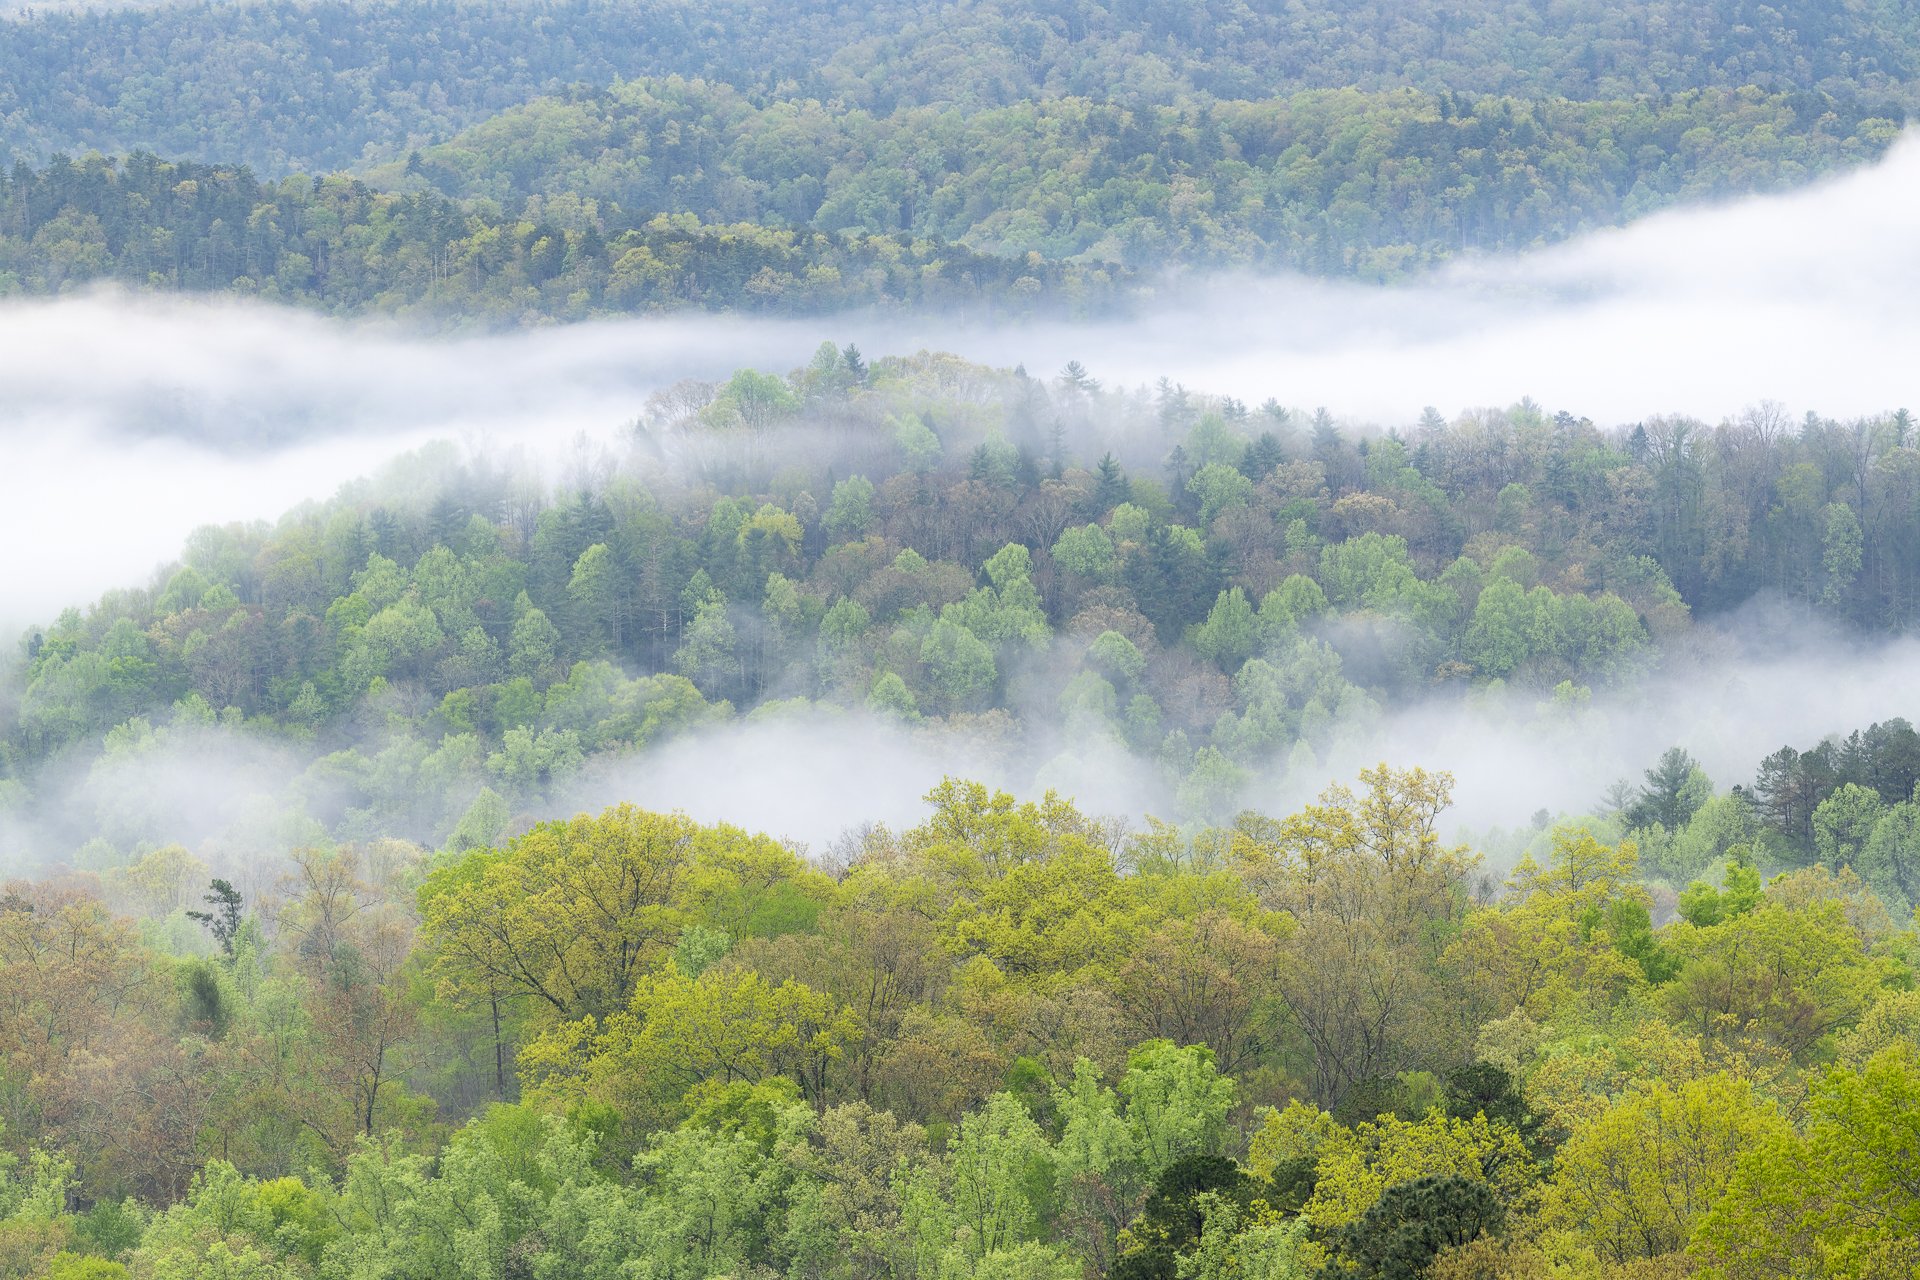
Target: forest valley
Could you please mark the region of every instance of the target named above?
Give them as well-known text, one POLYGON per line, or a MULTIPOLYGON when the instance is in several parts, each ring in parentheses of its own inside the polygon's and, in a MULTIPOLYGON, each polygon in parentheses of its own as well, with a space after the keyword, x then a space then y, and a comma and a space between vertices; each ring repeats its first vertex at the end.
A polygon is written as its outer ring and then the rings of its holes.
POLYGON ((1920 433, 1900 398, 1920 11, 1910 0, 39 0, 0 12, 0 454, 11 574, 0 591, 0 1280, 1911 1280, 1920 1275, 1920 433), (920 345, 1079 356, 1130 379, 1186 375, 1280 393, 1263 404, 1162 380, 1104 385, 1081 362, 995 368, 920 345), (1394 422, 1340 417, 1393 383, 1394 422))

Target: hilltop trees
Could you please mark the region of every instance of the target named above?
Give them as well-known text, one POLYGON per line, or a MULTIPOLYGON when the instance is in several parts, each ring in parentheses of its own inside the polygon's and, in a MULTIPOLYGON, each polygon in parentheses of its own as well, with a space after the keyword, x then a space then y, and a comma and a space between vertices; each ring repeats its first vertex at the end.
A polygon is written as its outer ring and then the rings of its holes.
MULTIPOLYGON (((691 308, 805 315, 865 306, 959 306, 1011 316, 1118 312, 1158 265, 1268 267, 1386 279, 1469 249, 1520 249, 1692 197, 1780 186, 1880 155, 1898 133, 1899 108, 1840 93, 1714 86, 1656 99, 1611 89, 1595 98, 1407 90, 1396 64, 1392 86, 1362 92, 1347 81, 1264 99, 1271 85, 1242 84, 1228 101, 1175 96, 1116 109, 1080 87, 1025 103, 990 101, 832 111, 841 91, 796 96, 791 81, 762 92, 677 76, 586 88, 569 72, 533 102, 502 101, 491 77, 480 96, 506 111, 403 161, 342 173, 364 157, 319 146, 317 177, 291 176, 284 153, 263 164, 242 128, 209 151, 204 113, 190 127, 85 135, 0 175, 0 278, 10 290, 55 294, 111 280, 136 288, 225 292, 343 313, 395 312, 446 323, 514 323, 691 308), (1395 170, 1393 199, 1379 199, 1373 185, 1382 166, 1395 170), (805 175, 792 171, 795 147, 809 155, 805 175)), ((1794 542, 1793 582, 1843 608, 1875 568, 1862 511, 1868 492, 1835 501, 1794 477, 1795 498, 1769 520, 1794 542)), ((1681 421, 1654 431, 1663 556, 1698 553, 1708 510, 1697 430, 1681 421)), ((1266 445, 1230 458, 1202 456, 1177 487, 1212 520, 1283 461, 1266 445)), ((738 379, 702 412, 712 421, 751 424, 761 401, 738 379)), ((375 120, 426 113, 448 88, 440 79, 375 120)), ((9 24, 0 60, 45 31, 46 24, 9 24)), ((40 80, 42 68, 15 58, 12 84, 40 80)), ((278 34, 288 51, 314 37, 304 28, 278 34)), ((430 62, 448 56, 438 30, 426 35, 430 62)), ((58 100, 85 99, 95 88, 64 85, 58 100)), ((13 112, 14 121, 56 108, 35 102, 13 112)), ((249 88, 251 127, 268 112, 249 88)))

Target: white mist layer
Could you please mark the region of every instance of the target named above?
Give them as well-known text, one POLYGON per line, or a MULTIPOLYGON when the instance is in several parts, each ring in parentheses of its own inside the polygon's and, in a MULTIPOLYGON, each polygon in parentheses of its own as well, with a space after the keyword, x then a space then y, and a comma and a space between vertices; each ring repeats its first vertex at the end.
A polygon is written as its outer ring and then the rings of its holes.
MULTIPOLYGON (((1316 766, 1252 769, 1237 804, 1271 815, 1292 813, 1334 782, 1352 783, 1359 769, 1378 763, 1448 771, 1455 777, 1454 805, 1442 826, 1447 838, 1527 826, 1538 811, 1569 818, 1594 813, 1612 782, 1639 779, 1665 749, 1680 745, 1696 756, 1718 789, 1752 782, 1762 758, 1783 746, 1802 748, 1899 716, 1920 723, 1920 641, 1908 639, 1865 645, 1841 641, 1812 621, 1754 610, 1706 638, 1705 651, 1678 660, 1672 670, 1574 711, 1548 707, 1526 692, 1437 699, 1340 732, 1341 745, 1316 766)), ((1050 788, 1072 798, 1085 813, 1142 824, 1147 817, 1181 818, 1168 778, 1155 764, 1095 738, 1041 747, 1053 728, 1034 712, 1024 739, 994 744, 934 729, 908 728, 861 713, 821 709, 755 716, 693 732, 637 754, 599 757, 527 812, 534 818, 563 817, 623 802, 771 834, 827 856, 845 835, 877 823, 899 831, 926 819, 925 795, 946 776, 967 777, 1033 800, 1050 788)), ((44 823, 0 821, 0 872, 67 863, 87 836, 103 835, 121 850, 178 840, 235 874, 265 874, 281 853, 320 834, 300 813, 334 808, 338 802, 289 750, 237 731, 206 728, 169 747, 103 763, 73 781, 44 823)))
MULTIPOLYGON (((1273 816, 1294 812, 1334 782, 1351 784, 1360 769, 1380 763, 1450 772, 1455 778, 1454 805, 1444 826, 1451 834, 1526 826, 1539 809, 1560 817, 1594 814, 1612 782, 1638 781, 1664 750, 1681 745, 1697 758, 1718 789, 1751 784, 1763 758, 1785 745, 1802 749, 1898 716, 1920 723, 1920 641, 1906 639, 1869 645, 1847 644, 1812 620, 1759 610, 1745 613, 1672 670, 1568 712, 1527 693, 1432 700, 1388 715, 1375 725, 1349 727, 1324 762, 1290 772, 1277 765, 1251 771, 1239 804, 1273 816), (1800 638, 1780 645, 1780 626, 1796 625, 1800 638)), ((848 828, 879 822, 898 830, 927 817, 922 796, 946 775, 968 777, 1035 799, 1048 788, 1072 797, 1086 813, 1129 819, 1178 819, 1176 801, 1160 769, 1111 742, 1079 741, 1044 761, 948 743, 860 715, 809 714, 741 722, 679 739, 645 755, 595 764, 592 779, 569 788, 549 811, 594 810, 622 800, 761 830, 823 849, 848 828)))
MULTIPOLYGON (((1089 337, 1052 329, 1036 335, 1051 358, 1077 355, 1096 375, 1131 383, 1145 373, 1164 373, 1195 388, 1291 405, 1327 405, 1337 414, 1386 423, 1413 421, 1428 403, 1447 410, 1516 403, 1522 396, 1609 424, 1666 412, 1713 418, 1766 398, 1844 418, 1885 411, 1915 398, 1920 315, 1911 303, 1911 283, 1920 276, 1920 247, 1912 212, 1920 200, 1920 136, 1908 135, 1877 165, 1788 194, 1675 210, 1528 254, 1463 260, 1409 285, 1377 287, 1296 278, 1216 279, 1139 324, 1095 329, 1089 337)), ((973 348, 1054 368, 1009 338, 973 348)))
POLYGON ((1610 784, 1622 778, 1638 784, 1663 750, 1679 745, 1695 756, 1718 789, 1752 784, 1762 759, 1785 745, 1801 749, 1898 717, 1920 724, 1920 642, 1908 639, 1865 645, 1840 642, 1812 619, 1801 619, 1802 637, 1784 647, 1749 651, 1779 637, 1769 627, 1780 619, 1747 613, 1723 635, 1714 653, 1674 663, 1672 670, 1635 687, 1595 696, 1592 705, 1570 715, 1518 694, 1502 706, 1435 702, 1406 708, 1334 753, 1312 775, 1288 778, 1266 793, 1258 783, 1247 794, 1248 803, 1264 811, 1287 812, 1333 781, 1350 781, 1359 768, 1380 762, 1450 771, 1456 777, 1454 829, 1522 826, 1540 808, 1558 816, 1593 813, 1610 784))
POLYGON ((1084 742, 1048 759, 1034 760, 1026 749, 996 750, 986 744, 937 730, 917 730, 867 715, 823 710, 754 718, 682 737, 640 755, 591 761, 582 777, 563 789, 546 811, 554 815, 591 812, 622 801, 660 810, 680 810, 703 822, 724 822, 798 842, 820 854, 844 834, 868 825, 883 825, 897 831, 922 823, 930 811, 923 798, 946 777, 964 778, 1035 800, 1048 789, 1071 797, 1086 813, 1131 819, 1174 816, 1174 797, 1157 770, 1116 743, 1084 742))
POLYGON ((552 815, 596 811, 621 801, 656 810, 679 810, 702 822, 723 822, 823 850, 846 831, 869 823, 898 830, 918 824, 928 812, 921 798, 948 775, 963 776, 1001 787, 1023 788, 1026 783, 988 753, 956 744, 941 744, 863 715, 806 714, 739 722, 691 734, 639 755, 596 760, 547 807, 552 815))
POLYGON ((200 523, 271 518, 301 499, 323 497, 402 450, 436 437, 556 451, 582 433, 606 438, 635 416, 649 391, 686 376, 713 378, 747 365, 783 372, 804 362, 822 338, 858 342, 871 356, 934 348, 1049 375, 1074 358, 1108 381, 1136 385, 1164 375, 1195 389, 1298 406, 1325 405, 1349 421, 1410 423, 1428 403, 1449 411, 1532 398, 1611 425, 1662 412, 1716 418, 1763 399, 1846 418, 1914 401, 1920 315, 1907 294, 1920 269, 1911 211, 1920 204, 1920 139, 1907 138, 1880 164, 1795 193, 1668 213, 1527 255, 1464 262, 1410 284, 1382 287, 1292 278, 1224 278, 1180 286, 1127 323, 968 327, 932 317, 847 316, 801 321, 682 317, 606 322, 462 339, 422 338, 385 323, 346 324, 250 303, 102 294, 0 305, 0 452, 8 461, 0 494, 0 544, 15 548, 0 579, 0 627, 10 630, 149 574, 200 523))

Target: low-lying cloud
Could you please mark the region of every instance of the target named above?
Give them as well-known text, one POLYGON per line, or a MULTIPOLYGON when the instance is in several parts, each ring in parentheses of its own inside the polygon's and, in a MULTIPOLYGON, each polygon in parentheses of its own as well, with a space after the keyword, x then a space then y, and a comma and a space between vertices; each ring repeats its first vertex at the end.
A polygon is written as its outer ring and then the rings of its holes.
POLYGON ((1333 780, 1349 779, 1361 767, 1380 762, 1447 770, 1456 776, 1455 829, 1523 826, 1540 808, 1558 816, 1593 813, 1610 785, 1623 778, 1637 784, 1662 751, 1680 745, 1696 757, 1717 788, 1752 784, 1761 760, 1785 745, 1801 749, 1899 716, 1920 723, 1920 640, 1909 638, 1868 640, 1844 637, 1795 609, 1762 604, 1704 628, 1694 651, 1671 656, 1662 671, 1630 686, 1595 695, 1590 705, 1574 709, 1555 706, 1536 693, 1433 701, 1408 706, 1344 743, 1311 775, 1284 779, 1270 805, 1255 786, 1248 796, 1255 807, 1285 811, 1333 780))
MULTIPOLYGON (((1847 638, 1785 606, 1759 605, 1703 630, 1693 651, 1675 656, 1664 671, 1578 707, 1558 706, 1537 692, 1465 693, 1417 702, 1336 734, 1337 746, 1314 764, 1252 768, 1235 802, 1267 814, 1286 814, 1375 763, 1443 770, 1455 775, 1454 805, 1444 824, 1449 835, 1524 828, 1541 809, 1559 818, 1595 814, 1614 781, 1638 782, 1665 749, 1681 745, 1697 758, 1717 788, 1751 784, 1763 758, 1785 745, 1803 748, 1898 716, 1920 723, 1920 639, 1865 641, 1847 638)), ((1006 750, 902 727, 870 716, 820 712, 745 721, 690 735, 638 756, 596 762, 587 777, 555 796, 552 813, 592 810, 622 800, 762 830, 825 850, 847 829, 874 822, 900 829, 925 819, 921 797, 945 775, 965 776, 1033 798, 1049 788, 1073 797, 1085 812, 1130 820, 1181 817, 1171 782, 1155 764, 1106 739, 1056 742, 1042 712, 1029 713, 1027 736, 1006 750)))
MULTIPOLYGON (((1920 722, 1920 639, 1861 642, 1763 605, 1703 631, 1700 644, 1655 675, 1578 707, 1558 706, 1527 690, 1441 695, 1335 731, 1336 746, 1315 762, 1254 767, 1229 805, 1283 815, 1376 762, 1454 774, 1454 806, 1442 826, 1448 838, 1526 828, 1541 809, 1558 818, 1594 814, 1612 782, 1638 779, 1669 746, 1689 749, 1719 788, 1752 782, 1762 758, 1784 745, 1802 748, 1898 716, 1920 722)), ((987 738, 934 726, 909 726, 861 712, 816 708, 757 715, 689 732, 648 750, 597 757, 524 810, 525 818, 560 817, 624 802, 763 831, 828 856, 852 833, 879 823, 899 831, 926 819, 924 796, 946 776, 968 777, 1031 799, 1050 789, 1072 798, 1089 814, 1125 819, 1138 830, 1147 818, 1181 819, 1174 781, 1155 762, 1097 735, 1065 740, 1043 710, 1029 710, 1020 733, 987 738)), ((72 862, 95 835, 121 850, 183 842, 219 869, 270 880, 279 854, 317 837, 339 815, 342 801, 296 750, 212 726, 179 733, 163 748, 122 752, 48 788, 34 814, 0 815, 0 872, 72 862)))
POLYGON ((737 367, 794 368, 827 336, 880 355, 933 348, 1048 375, 1073 358, 1110 382, 1134 385, 1163 375, 1201 391, 1329 409, 1350 421, 1408 424, 1430 403, 1448 412, 1531 397, 1609 425, 1663 412, 1716 418, 1765 399, 1841 417, 1884 411, 1914 399, 1920 316, 1908 293, 1920 262, 1910 211, 1920 203, 1920 139, 1908 138, 1879 164, 1795 193, 1676 211, 1521 256, 1464 261, 1411 283, 1380 287, 1288 277, 1224 277, 1169 284, 1129 322, 972 327, 934 316, 852 315, 801 321, 677 315, 464 338, 427 337, 384 322, 341 323, 252 303, 109 293, 0 305, 0 446, 9 462, 0 492, 0 540, 17 549, 0 584, 0 626, 11 629, 149 573, 199 523, 271 517, 302 498, 320 497, 400 451, 436 437, 558 450, 581 433, 606 437, 635 416, 648 393, 681 377, 717 377, 737 367))

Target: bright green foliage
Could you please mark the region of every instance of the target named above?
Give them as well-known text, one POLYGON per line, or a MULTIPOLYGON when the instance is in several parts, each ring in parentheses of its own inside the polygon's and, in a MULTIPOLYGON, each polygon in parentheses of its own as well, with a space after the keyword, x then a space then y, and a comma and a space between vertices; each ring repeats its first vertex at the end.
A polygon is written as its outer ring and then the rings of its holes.
POLYGON ((620 1258, 635 1238, 632 1193, 604 1183, 592 1166, 592 1145, 558 1121, 515 1108, 496 1108, 455 1134, 436 1166, 391 1144, 368 1144, 351 1158, 340 1190, 337 1211, 350 1230, 328 1256, 331 1264, 353 1277, 393 1274, 500 1274, 510 1256, 540 1248, 543 1264, 558 1272, 607 1278, 617 1274, 620 1258))
POLYGON ((964 1118, 953 1137, 949 1153, 954 1237, 959 1250, 976 1262, 1039 1239, 1053 1190, 1055 1175, 1052 1152, 1044 1134, 1021 1103, 1008 1093, 998 1093, 989 1098, 982 1109, 964 1118))
POLYGON ((1258 638, 1258 625, 1255 611, 1239 587, 1221 593, 1205 622, 1195 629, 1191 641, 1196 653, 1220 665, 1228 673, 1235 672, 1255 648, 1258 638))
POLYGON ((813 1099, 823 1098, 848 1042, 859 1035, 855 1018, 826 995, 791 980, 774 985, 753 971, 723 965, 707 967, 691 978, 676 964, 640 977, 624 1010, 599 1021, 564 1024, 527 1048, 522 1066, 529 1083, 576 1104, 583 1099, 610 1108, 622 1121, 625 1133, 638 1135, 678 1120, 714 1090, 783 1075, 801 1084, 813 1099))
POLYGON ((634 1170, 640 1203, 633 1222, 633 1256, 639 1275, 660 1280, 696 1280, 743 1271, 759 1251, 766 1218, 777 1189, 778 1168, 768 1168, 758 1144, 746 1135, 718 1133, 690 1126, 664 1134, 635 1160, 634 1170))
POLYGON ((1890 806, 1876 823, 1866 845, 1854 857, 1853 866, 1893 912, 1898 913, 1903 906, 1910 909, 1920 904, 1920 803, 1909 801, 1890 806))
POLYGON ((792 855, 772 842, 728 828, 700 828, 686 819, 646 813, 624 806, 597 817, 542 824, 499 850, 483 850, 436 871, 422 888, 423 925, 442 979, 463 996, 494 994, 528 1000, 548 1014, 569 1020, 607 1016, 625 1005, 643 971, 673 944, 689 904, 731 888, 749 886, 770 872, 798 870, 792 855))
POLYGON ((1704 927, 1683 922, 1666 929, 1664 943, 1682 962, 1675 979, 1662 994, 1673 1019, 1706 1039, 1757 1039, 1800 1061, 1817 1051, 1830 1033, 1855 1021, 1870 1004, 1886 975, 1880 962, 1867 954, 1840 901, 1828 900, 1791 908, 1772 900, 1704 927))
POLYGON ((917 472, 927 472, 941 459, 943 449, 939 439, 918 415, 908 414, 901 418, 894 432, 894 441, 908 469, 917 472))
MULTIPOLYGON (((1129 840, 1052 794, 1035 803, 953 779, 928 794, 929 820, 903 833, 869 832, 840 880, 762 836, 621 808, 441 856, 419 889, 420 942, 405 938, 412 854, 385 847, 305 854, 272 938, 243 919, 231 955, 181 966, 174 981, 104 911, 0 909, 0 1032, 27 1077, 41 1153, 0 1168, 0 1242, 44 1273, 374 1278, 398 1275, 940 1277, 1162 1277, 1451 1276, 1461 1267, 1559 1265, 1604 1278, 1699 1263, 1709 1275, 1878 1278, 1909 1266, 1916 1216, 1907 1177, 1919 1067, 1910 944, 1851 873, 1802 870, 1767 884, 1736 854, 1722 888, 1689 890, 1683 921, 1654 925, 1631 843, 1558 828, 1544 864, 1523 859, 1497 902, 1469 902, 1459 887, 1472 864, 1437 836, 1447 779, 1382 767, 1280 822, 1250 813, 1207 830, 1157 824, 1129 840), (69 1215, 69 1188, 100 1185, 110 1166, 47 1155, 93 1133, 93 1096, 61 1092, 68 1075, 138 1069, 114 1055, 125 1037, 168 1074, 142 1077, 154 1100, 119 1112, 150 1128, 115 1136, 142 1199, 69 1215), (228 1157, 181 1139, 191 1163, 140 1154, 169 1121, 165 1092, 199 1080, 228 1157), (372 1122, 340 1115, 340 1095, 373 1097, 372 1122), (1241 1137, 1240 1102, 1268 1108, 1241 1137), (449 1045, 465 1062, 416 1053, 449 1045)), ((190 902, 204 869, 183 851, 151 854, 113 884, 190 902)))
POLYGON ((1203 466, 1188 483, 1189 492, 1199 501, 1199 514, 1202 525, 1210 525, 1215 517, 1231 507, 1248 505, 1253 495, 1253 483, 1234 466, 1216 462, 1203 466))
POLYGON ((963 709, 976 705, 992 687, 997 677, 992 649, 970 630, 957 622, 944 618, 935 624, 919 651, 919 658, 927 667, 931 690, 944 708, 963 709))
POLYGON ((1118 560, 1113 542, 1106 529, 1090 524, 1066 530, 1060 536, 1051 553, 1057 565, 1069 572, 1095 583, 1111 583, 1118 573, 1118 560))
POLYGON ((1835 867, 1854 865, 1861 858, 1887 808, 1876 792, 1854 783, 1846 783, 1837 789, 1814 809, 1812 817, 1815 847, 1821 861, 1835 867))
POLYGON ((1015 542, 1004 547, 987 560, 982 568, 990 585, 973 593, 966 601, 948 608, 941 617, 956 617, 979 637, 998 648, 1020 645, 1038 648, 1047 644, 1048 630, 1040 598, 1031 578, 1032 560, 1026 547, 1015 542))
POLYGON ((10 1152, 0 1153, 0 1219, 11 1221, 51 1221, 64 1211, 74 1172, 73 1164, 59 1155, 35 1148, 30 1150, 24 1162, 10 1152))
POLYGON ((1803 1135, 1781 1134, 1742 1153, 1729 1193, 1700 1221, 1691 1238, 1690 1251, 1709 1264, 1709 1274, 1730 1279, 1765 1276, 1859 1280, 1908 1272, 1920 1264, 1920 1208, 1910 1181, 1914 1152, 1920 1149, 1920 1060, 1910 1042, 1878 1053, 1857 1071, 1836 1068, 1816 1084, 1803 1135))
POLYGON ((719 393, 701 414, 710 425, 723 429, 763 430, 798 409, 800 402, 782 377, 744 368, 736 373, 720 388, 719 393))
POLYGON ((509 667, 514 675, 536 680, 552 671, 558 656, 561 642, 560 635, 545 613, 527 601, 523 593, 521 598, 524 603, 514 623, 509 654, 509 667))
POLYGON ((866 477, 855 475, 835 483, 825 521, 830 532, 841 538, 857 538, 865 535, 874 518, 873 510, 874 486, 866 477))
POLYGON ((1838 502, 1826 506, 1821 566, 1825 577, 1822 600, 1831 605, 1840 606, 1847 602, 1863 562, 1863 539, 1859 521, 1852 507, 1838 502))
POLYGON ((595 544, 583 552, 575 564, 568 585, 568 594, 598 634, 618 642, 623 609, 622 593, 617 580, 617 569, 611 551, 603 544, 595 544))
POLYGON ((1080 1233, 1091 1255, 1124 1225, 1124 1209, 1148 1179, 1142 1164, 1140 1139, 1113 1090, 1101 1083, 1098 1070, 1087 1058, 1076 1058, 1069 1084, 1056 1090, 1053 1099, 1062 1131, 1054 1156, 1056 1187, 1062 1208, 1061 1217, 1080 1233))
POLYGON ((868 694, 867 705, 870 709, 891 717, 907 721, 917 719, 919 715, 917 702, 909 688, 899 675, 893 672, 885 672, 876 678, 868 694))
POLYGON ((1234 1102, 1234 1084, 1216 1073, 1212 1051, 1201 1045, 1178 1047, 1167 1041, 1153 1041, 1133 1051, 1118 1089, 1127 1102, 1126 1115, 1143 1168, 1151 1177, 1184 1157, 1217 1154, 1223 1142, 1225 1119, 1234 1102))
POLYGON ((1324 614, 1329 607, 1326 596, 1318 581, 1295 573, 1261 599, 1258 621, 1262 643, 1272 646, 1291 638, 1296 629, 1324 614))
POLYGON ((727 691, 739 671, 737 634, 723 600, 711 599, 700 604, 691 623, 686 629, 684 641, 672 658, 676 670, 711 695, 727 691))
POLYGON ((46 1280, 127 1280, 129 1273, 123 1264, 103 1258, 74 1254, 63 1251, 49 1260, 45 1274, 46 1280))
POLYGON ((1417 579, 1405 540, 1399 536, 1369 533, 1326 547, 1320 557, 1318 579, 1330 601, 1345 608, 1362 607, 1383 611, 1393 608, 1417 579))
POLYGON ((1478 1115, 1468 1119, 1449 1117, 1436 1110, 1415 1123, 1387 1114, 1349 1129, 1337 1125, 1314 1143, 1317 1185, 1301 1213, 1324 1232, 1360 1222, 1390 1189, 1423 1177, 1459 1179, 1489 1187, 1499 1203, 1512 1203, 1522 1195, 1534 1176, 1525 1147, 1513 1127, 1478 1115))
POLYGON ((247 1178, 224 1162, 212 1161, 201 1172, 189 1197, 154 1220, 132 1256, 134 1274, 168 1278, 210 1275, 275 1280, 305 1276, 339 1228, 329 1215, 327 1200, 293 1178, 263 1182, 247 1178))
POLYGON ((1200 1236, 1191 1253, 1175 1260, 1175 1274, 1179 1280, 1305 1280, 1311 1274, 1301 1257, 1308 1224, 1302 1219, 1287 1220, 1277 1214, 1242 1209, 1233 1199, 1205 1192, 1197 1200, 1203 1220, 1200 1236))
POLYGON ((1088 660, 1117 679, 1130 682, 1139 680, 1145 671, 1145 659, 1136 645, 1126 637, 1112 631, 1105 631, 1088 648, 1088 660))
POLYGON ((1704 882, 1694 881, 1681 893, 1678 904, 1679 914, 1689 923, 1704 927, 1712 926, 1752 911, 1761 900, 1762 887, 1760 875, 1749 859, 1743 857, 1729 862, 1726 871, 1724 888, 1718 889, 1704 882))

